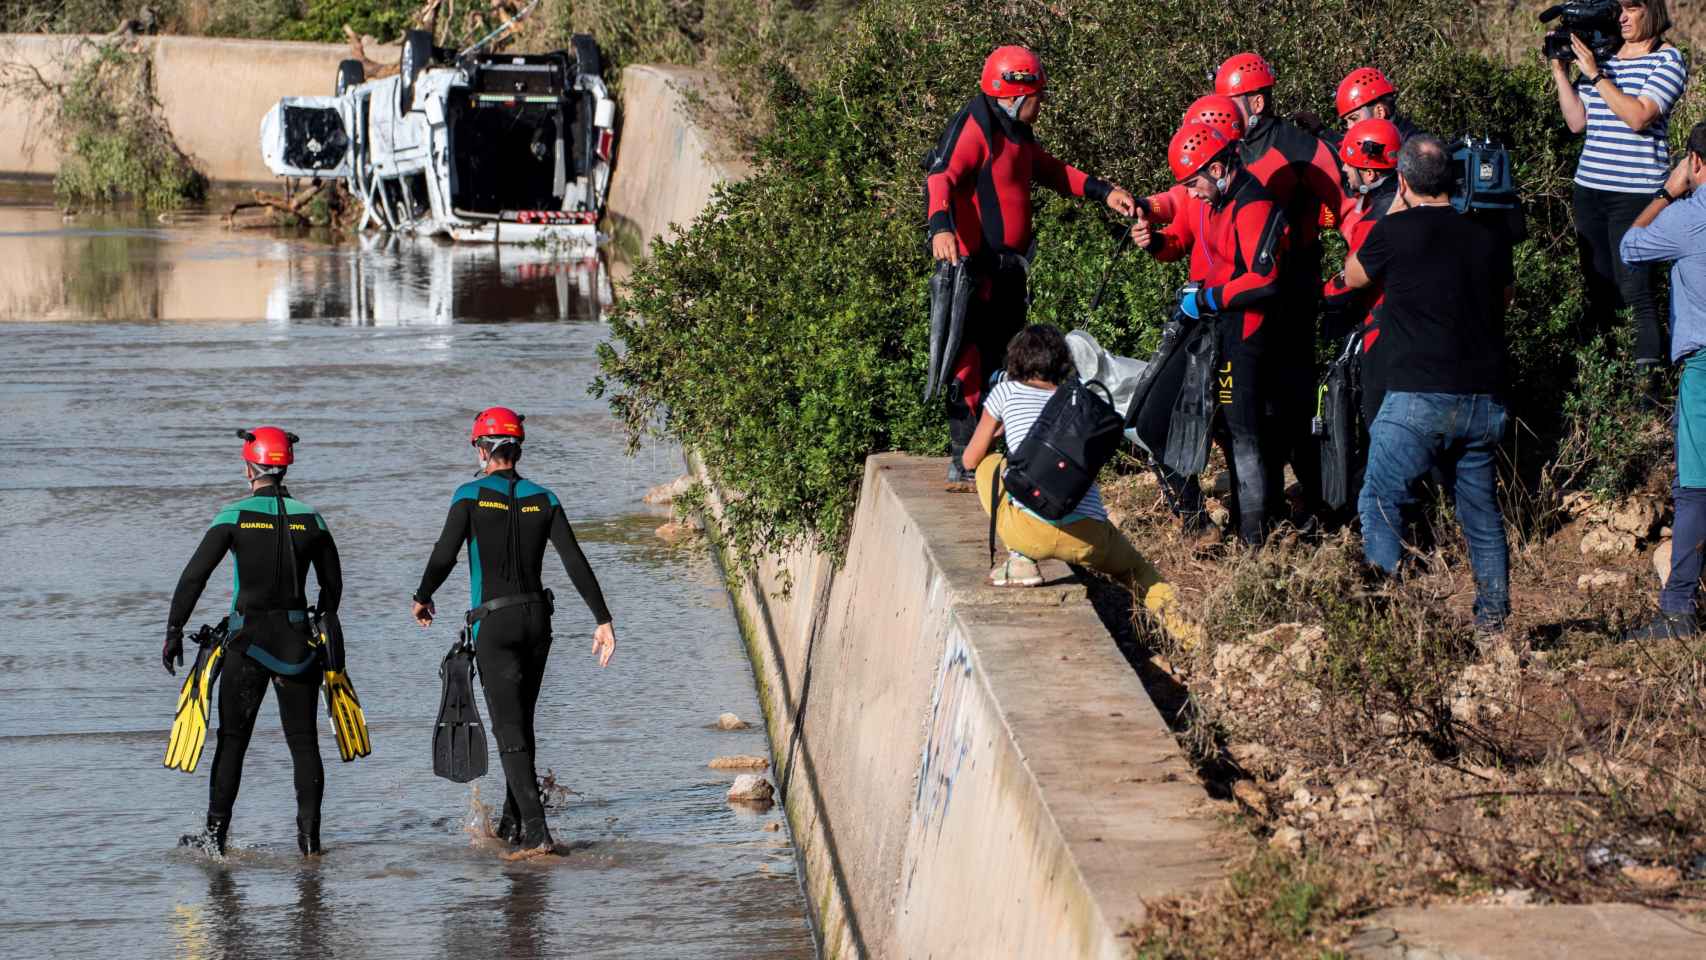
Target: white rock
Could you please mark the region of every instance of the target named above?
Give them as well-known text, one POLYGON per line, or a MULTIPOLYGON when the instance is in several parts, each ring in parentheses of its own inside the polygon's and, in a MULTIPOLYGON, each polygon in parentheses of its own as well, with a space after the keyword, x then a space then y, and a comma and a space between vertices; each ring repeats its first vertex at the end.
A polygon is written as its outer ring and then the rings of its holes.
POLYGON ((1621 588, 1627 586, 1630 578, 1626 572, 1605 570, 1601 569, 1580 575, 1577 579, 1576 584, 1578 590, 1586 592, 1593 592, 1605 590, 1611 588, 1621 588))
POLYGON ((1652 555, 1652 565, 1662 587, 1668 583, 1668 577, 1671 571, 1673 541, 1667 539, 1655 548, 1652 555))
POLYGON ((1613 506, 1609 519, 1609 526, 1613 529, 1643 539, 1649 535, 1659 518, 1660 512, 1658 507, 1652 500, 1645 498, 1631 498, 1613 506))
POLYGON ((1301 854, 1303 847, 1303 833, 1295 827, 1285 826, 1277 829, 1269 839, 1269 846, 1275 849, 1284 850, 1294 854, 1301 854))
POLYGON ((741 730, 748 729, 750 725, 732 712, 725 712, 719 716, 716 723, 718 728, 724 730, 741 730))
POLYGON ((727 795, 727 799, 732 802, 759 803, 769 803, 773 800, 774 788, 766 778, 753 774, 742 774, 736 778, 727 795))
POLYGON ((694 482, 694 478, 688 475, 684 475, 672 481, 650 488, 643 497, 645 503, 657 505, 667 505, 672 503, 690 489, 694 482))
POLYGON ((1635 553, 1637 541, 1635 535, 1602 527, 1592 529, 1583 537, 1579 551, 1586 556, 1625 556, 1635 553))

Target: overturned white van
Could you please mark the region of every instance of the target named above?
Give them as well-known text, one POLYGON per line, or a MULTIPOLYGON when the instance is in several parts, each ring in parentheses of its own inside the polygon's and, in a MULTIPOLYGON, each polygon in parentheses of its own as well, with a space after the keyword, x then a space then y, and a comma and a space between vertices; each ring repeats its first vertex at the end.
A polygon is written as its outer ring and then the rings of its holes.
POLYGON ((334 96, 285 97, 268 112, 261 125, 261 149, 267 167, 282 177, 344 178, 365 207, 362 227, 420 235, 446 235, 461 242, 541 243, 591 250, 599 241, 597 223, 604 207, 614 148, 615 106, 603 81, 599 51, 591 36, 574 36, 571 51, 529 55, 457 53, 432 47, 430 34, 415 30, 405 35, 399 74, 366 82, 360 60, 340 63, 334 96))

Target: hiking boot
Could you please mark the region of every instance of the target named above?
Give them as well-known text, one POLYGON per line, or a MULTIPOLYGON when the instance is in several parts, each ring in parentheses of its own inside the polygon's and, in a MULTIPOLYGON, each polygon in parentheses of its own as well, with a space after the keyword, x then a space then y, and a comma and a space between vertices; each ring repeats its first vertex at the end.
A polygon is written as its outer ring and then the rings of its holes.
POLYGON ((1675 613, 1660 611, 1646 623, 1623 632, 1620 637, 1623 642, 1663 640, 1676 639, 1695 636, 1699 629, 1697 618, 1692 613, 1675 613))
POLYGON ((179 847, 196 847, 211 855, 223 856, 225 852, 230 820, 229 816, 221 816, 209 813, 206 818, 206 828, 200 833, 181 835, 179 843, 179 847))
POLYGON ((299 849, 304 856, 321 854, 321 846, 319 832, 319 822, 318 818, 307 819, 299 816, 296 821, 298 829, 297 838, 299 849))
POLYGON ((992 585, 999 587, 1030 587, 1040 585, 1043 579, 1035 561, 1018 552, 1010 552, 1007 557, 996 564, 989 574, 989 580, 992 585))
POLYGON ((975 484, 976 476, 975 472, 965 469, 959 456, 954 456, 950 458, 947 470, 947 483, 952 484, 975 484))

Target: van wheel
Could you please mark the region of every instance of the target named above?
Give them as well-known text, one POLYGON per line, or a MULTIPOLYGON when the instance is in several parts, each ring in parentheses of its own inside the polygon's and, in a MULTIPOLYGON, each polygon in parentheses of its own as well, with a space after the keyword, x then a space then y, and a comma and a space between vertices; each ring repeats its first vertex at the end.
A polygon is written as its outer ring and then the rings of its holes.
POLYGON ((334 95, 340 96, 350 88, 365 82, 365 71, 361 61, 352 59, 344 59, 338 65, 334 95))
POLYGON ((401 43, 400 75, 400 112, 412 111, 414 101, 414 83, 419 74, 433 60, 433 37, 431 32, 423 30, 409 30, 404 33, 401 43))
POLYGON ((576 59, 576 71, 580 75, 602 76, 602 60, 599 48, 594 37, 589 34, 574 34, 571 39, 571 46, 576 59))

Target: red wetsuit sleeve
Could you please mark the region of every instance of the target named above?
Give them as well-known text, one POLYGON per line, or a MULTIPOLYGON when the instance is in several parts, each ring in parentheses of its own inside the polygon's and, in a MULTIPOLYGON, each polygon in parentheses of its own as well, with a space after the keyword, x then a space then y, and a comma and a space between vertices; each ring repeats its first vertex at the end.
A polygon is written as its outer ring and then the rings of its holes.
POLYGON ((1150 219, 1159 223, 1170 223, 1178 219, 1181 211, 1186 208, 1189 194, 1184 185, 1175 185, 1166 192, 1145 197, 1142 203, 1147 207, 1150 219))
POLYGON ((1320 223, 1322 219, 1322 211, 1326 211, 1328 217, 1337 218, 1343 215, 1347 199, 1346 195, 1340 184, 1340 173, 1333 151, 1325 142, 1317 140, 1317 146, 1310 165, 1303 173, 1305 183, 1301 186, 1321 204, 1311 222, 1320 223))
POLYGON ((1285 242, 1286 228, 1285 218, 1276 205, 1268 200, 1243 204, 1233 211, 1236 243, 1245 269, 1235 277, 1209 291, 1211 308, 1222 311, 1246 309, 1276 293, 1279 274, 1277 263, 1285 242))
MULTIPOLYGON (((944 169, 929 175, 926 181, 926 192, 928 199, 928 231, 931 235, 955 229, 951 211, 953 193, 960 184, 974 182, 978 171, 988 160, 989 146, 979 126, 968 115, 963 120, 953 139, 944 169)), ((967 225, 974 230, 976 225, 967 225)))
POLYGON ((1046 186, 1063 195, 1088 197, 1099 202, 1105 201, 1112 188, 1110 184, 1059 160, 1040 147, 1034 147, 1033 170, 1033 180, 1046 186))
POLYGON ((1164 262, 1173 262, 1183 259, 1190 251, 1195 241, 1195 233, 1190 225, 1188 217, 1182 217, 1158 230, 1152 231, 1152 241, 1149 251, 1155 259, 1164 262))

